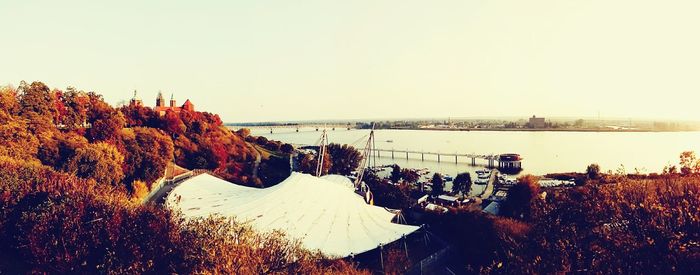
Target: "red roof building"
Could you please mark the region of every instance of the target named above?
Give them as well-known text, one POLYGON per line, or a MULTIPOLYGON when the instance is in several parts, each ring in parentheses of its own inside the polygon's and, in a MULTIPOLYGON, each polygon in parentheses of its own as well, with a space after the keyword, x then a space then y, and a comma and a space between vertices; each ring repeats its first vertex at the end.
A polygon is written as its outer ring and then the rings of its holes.
POLYGON ((172 111, 176 113, 180 113, 183 110, 190 112, 195 112, 194 106, 189 99, 181 106, 177 106, 176 101, 174 98, 174 95, 171 95, 171 100, 170 98, 169 106, 165 106, 165 102, 161 92, 160 91, 156 100, 156 106, 152 109, 156 112, 161 116, 165 115, 168 110, 172 111))

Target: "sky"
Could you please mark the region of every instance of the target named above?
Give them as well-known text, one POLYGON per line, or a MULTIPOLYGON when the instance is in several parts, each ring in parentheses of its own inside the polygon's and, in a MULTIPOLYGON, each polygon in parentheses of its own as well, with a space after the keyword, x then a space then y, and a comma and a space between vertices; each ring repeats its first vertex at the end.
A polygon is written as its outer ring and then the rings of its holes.
POLYGON ((700 120, 700 34, 700 1, 593 0, 433 1, 388 0, 308 1, 1 1, 0 6, 0 84, 16 85, 21 81, 42 81, 51 87, 63 89, 69 86, 100 93, 112 104, 130 99, 135 89, 147 105, 153 105, 159 89, 182 102, 189 98, 199 110, 217 113, 227 122, 397 118, 538 116, 553 117, 608 117, 700 120))

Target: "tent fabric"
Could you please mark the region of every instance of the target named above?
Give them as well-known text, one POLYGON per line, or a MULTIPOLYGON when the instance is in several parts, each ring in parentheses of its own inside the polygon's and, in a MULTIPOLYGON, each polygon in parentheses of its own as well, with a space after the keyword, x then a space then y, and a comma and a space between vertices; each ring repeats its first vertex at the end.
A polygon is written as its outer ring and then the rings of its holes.
POLYGON ((387 244, 413 232, 420 227, 391 223, 395 215, 383 208, 366 204, 362 197, 354 192, 352 182, 344 176, 332 175, 319 178, 299 173, 293 173, 289 178, 275 186, 263 189, 241 186, 228 182, 207 174, 196 176, 180 184, 169 194, 166 202, 169 207, 180 210, 186 218, 208 217, 213 214, 229 217, 235 217, 238 221, 250 223, 255 229, 263 232, 278 229, 286 232, 288 237, 301 240, 303 246, 310 250, 319 250, 327 256, 339 258, 372 250, 382 244, 387 244))

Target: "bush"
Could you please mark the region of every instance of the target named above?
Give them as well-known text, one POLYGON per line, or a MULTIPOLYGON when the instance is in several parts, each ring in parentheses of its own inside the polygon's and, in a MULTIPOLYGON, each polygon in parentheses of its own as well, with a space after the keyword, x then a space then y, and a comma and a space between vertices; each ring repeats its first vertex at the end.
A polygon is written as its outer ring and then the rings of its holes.
POLYGON ((265 145, 269 142, 268 139, 262 136, 260 136, 256 138, 256 142, 257 144, 263 146, 261 145, 265 145))
POLYGON ((281 146, 281 143, 276 141, 269 141, 263 146, 267 149, 274 152, 275 151, 279 151, 281 146))
POLYGON ((286 154, 290 154, 294 152, 294 147, 291 145, 287 143, 283 144, 280 148, 282 152, 286 154))
POLYGON ((90 178, 96 180, 97 182, 116 186, 120 183, 124 176, 122 169, 124 158, 122 154, 112 145, 105 143, 97 143, 95 144, 90 144, 85 147, 76 149, 74 156, 70 159, 67 165, 67 170, 79 177, 86 179, 90 178))
POLYGON ((433 196, 437 196, 441 195, 444 191, 444 181, 443 176, 439 173, 435 173, 432 178, 431 182, 432 184, 431 193, 433 196))
POLYGON ((533 205, 533 202, 539 198, 540 188, 537 177, 530 175, 526 175, 518 178, 517 184, 510 188, 507 197, 502 206, 501 210, 504 215, 517 218, 525 219, 529 219, 533 205))
POLYGON ((123 191, 112 189, 107 185, 97 185, 92 182, 55 172, 44 166, 0 158, 0 209, 0 249, 3 253, 3 258, 0 262, 0 271, 11 270, 21 273, 153 273, 158 274, 181 273, 221 273, 234 274, 287 273, 304 274, 335 273, 363 274, 345 261, 333 261, 301 248, 299 242, 287 240, 281 232, 256 233, 250 227, 232 220, 220 218, 197 219, 187 221, 165 209, 153 206, 133 205, 123 191))
POLYGON ((590 179, 594 180, 599 178, 600 176, 600 167, 599 165, 594 163, 595 164, 591 164, 587 167, 586 172, 588 179, 590 179))
POLYGON ((351 146, 347 145, 343 145, 332 143, 327 146, 327 151, 330 156, 332 162, 329 173, 334 174, 344 175, 348 175, 357 169, 362 158, 361 154, 358 150, 351 146))

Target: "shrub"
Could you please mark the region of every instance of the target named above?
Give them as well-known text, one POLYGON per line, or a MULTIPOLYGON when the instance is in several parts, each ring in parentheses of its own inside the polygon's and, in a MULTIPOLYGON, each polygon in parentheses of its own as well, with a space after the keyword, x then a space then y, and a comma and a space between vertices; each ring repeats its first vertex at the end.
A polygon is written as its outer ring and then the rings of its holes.
POLYGON ((594 180, 599 178, 600 176, 600 167, 599 165, 594 163, 595 164, 591 164, 587 167, 586 172, 588 179, 592 179, 594 180))

